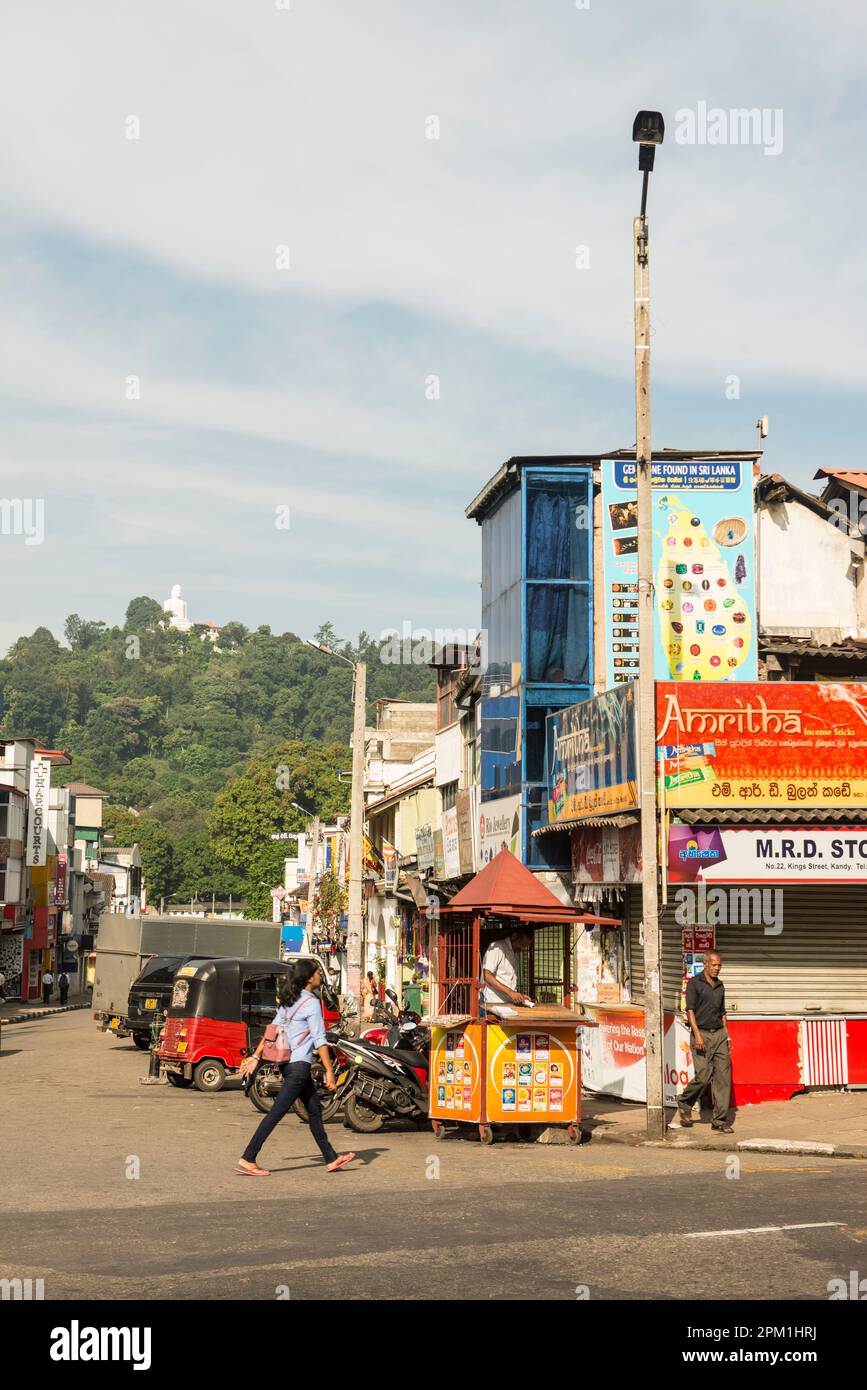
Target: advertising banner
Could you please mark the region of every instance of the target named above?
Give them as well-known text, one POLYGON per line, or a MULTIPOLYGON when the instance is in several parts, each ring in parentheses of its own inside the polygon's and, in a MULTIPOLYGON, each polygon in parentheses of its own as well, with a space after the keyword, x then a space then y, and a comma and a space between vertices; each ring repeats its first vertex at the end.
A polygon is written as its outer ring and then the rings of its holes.
POLYGON ((636 717, 637 687, 630 682, 547 717, 548 823, 566 822, 582 816, 615 813, 638 807, 637 743, 636 717))
POLYGON ((473 794, 471 789, 457 792, 456 803, 459 849, 459 874, 464 875, 475 873, 475 855, 473 839, 474 814, 473 809, 473 794))
POLYGON ((428 823, 417 827, 415 833, 417 860, 417 865, 419 872, 424 872, 435 868, 435 839, 433 826, 428 823))
POLYGON ((47 862, 48 828, 51 770, 51 764, 36 758, 30 765, 29 788, 29 801, 26 848, 26 864, 31 867, 44 866, 47 862))
POLYGON ((396 888, 398 879, 398 852, 395 846, 383 838, 382 845, 382 852, 384 872, 384 884, 386 891, 392 891, 396 888))
POLYGON ((668 857, 668 880, 670 884, 719 883, 867 883, 867 827, 775 826, 743 828, 672 825, 669 832, 668 857))
POLYGON ((719 685, 662 682, 657 685, 657 748, 666 808, 727 806, 867 807, 867 683, 784 682, 719 685))
MULTIPOLYGON (((645 1032, 645 1011, 639 1006, 620 1006, 615 1009, 588 1003, 586 1007, 599 1024, 598 1028, 581 1028, 582 1060, 582 1083, 588 1090, 646 1103, 645 1032)), ((677 1096, 694 1076, 689 1030, 673 1012, 665 1011, 664 1016, 663 1057, 664 1061, 664 1104, 674 1106, 677 1096)))
POLYGON ((57 856, 55 868, 55 877, 53 901, 55 906, 62 906, 66 903, 68 858, 64 853, 57 856))
POLYGON ((446 878, 455 878, 460 876, 461 872, 457 805, 443 812, 442 819, 442 828, 444 872, 446 878))
POLYGON ((619 829, 615 826, 577 827, 571 831, 572 875, 574 883, 597 883, 624 884, 641 882, 641 843, 640 824, 619 829))
MULTIPOLYGON (((752 466, 750 460, 657 460, 653 465, 653 562, 656 597, 654 670, 677 680, 745 681, 756 680, 755 555, 752 466)), ((638 677, 637 507, 635 461, 602 460, 603 541, 607 683, 613 686, 638 677)))

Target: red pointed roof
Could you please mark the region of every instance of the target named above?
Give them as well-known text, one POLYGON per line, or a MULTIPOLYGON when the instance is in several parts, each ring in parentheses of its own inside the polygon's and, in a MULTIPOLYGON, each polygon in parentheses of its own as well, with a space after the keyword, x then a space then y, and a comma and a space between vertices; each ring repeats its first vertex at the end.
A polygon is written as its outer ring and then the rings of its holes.
POLYGON ((485 912, 495 916, 514 917, 527 921, 575 921, 580 915, 577 909, 566 906, 526 867, 504 846, 490 863, 480 871, 441 909, 441 913, 464 913, 485 912))

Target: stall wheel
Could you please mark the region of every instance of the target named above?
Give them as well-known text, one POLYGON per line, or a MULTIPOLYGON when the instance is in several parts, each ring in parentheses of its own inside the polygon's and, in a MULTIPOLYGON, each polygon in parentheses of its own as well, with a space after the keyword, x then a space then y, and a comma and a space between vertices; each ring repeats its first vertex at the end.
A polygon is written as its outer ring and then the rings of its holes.
POLYGON ((439 1120, 431 1120, 431 1123, 435 1139, 437 1141, 441 1140, 445 1137, 446 1131, 445 1127, 439 1120))
POLYGON ((493 1131, 490 1125, 479 1125, 479 1136, 481 1144, 489 1145, 493 1143, 493 1131))
POLYGON ((574 1145, 579 1145, 582 1141, 582 1132, 577 1124, 570 1124, 567 1128, 567 1132, 570 1143, 574 1145))

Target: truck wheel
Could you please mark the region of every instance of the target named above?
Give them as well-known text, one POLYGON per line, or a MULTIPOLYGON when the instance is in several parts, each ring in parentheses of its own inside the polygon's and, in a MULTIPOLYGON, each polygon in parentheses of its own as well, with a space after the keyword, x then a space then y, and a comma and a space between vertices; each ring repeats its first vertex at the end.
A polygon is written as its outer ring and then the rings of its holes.
POLYGON ((226 1069, 221 1061, 214 1059, 205 1059, 197 1064, 193 1072, 193 1083, 200 1092, 211 1093, 218 1092, 223 1088, 226 1078, 226 1069))
POLYGON ((384 1123, 384 1117, 378 1112, 368 1106, 353 1093, 345 1101, 345 1120, 349 1127, 358 1132, 367 1134, 376 1132, 381 1129, 384 1123))
POLYGON ((150 1049, 150 1039, 149 1035, 140 1033, 134 1033, 131 1035, 135 1046, 141 1050, 146 1051, 150 1049))
POLYGON ((181 1088, 185 1088, 190 1087, 193 1083, 191 1078, 188 1078, 179 1073, 171 1072, 166 1073, 170 1085, 181 1088))

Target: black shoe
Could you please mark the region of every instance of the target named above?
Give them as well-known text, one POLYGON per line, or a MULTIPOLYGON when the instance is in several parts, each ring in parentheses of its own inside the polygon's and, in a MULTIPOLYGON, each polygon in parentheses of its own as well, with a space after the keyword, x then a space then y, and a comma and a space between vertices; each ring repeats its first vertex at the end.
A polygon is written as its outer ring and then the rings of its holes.
POLYGON ((729 1124, 720 1125, 712 1123, 711 1127, 714 1131, 722 1133, 733 1133, 733 1126, 729 1124))

